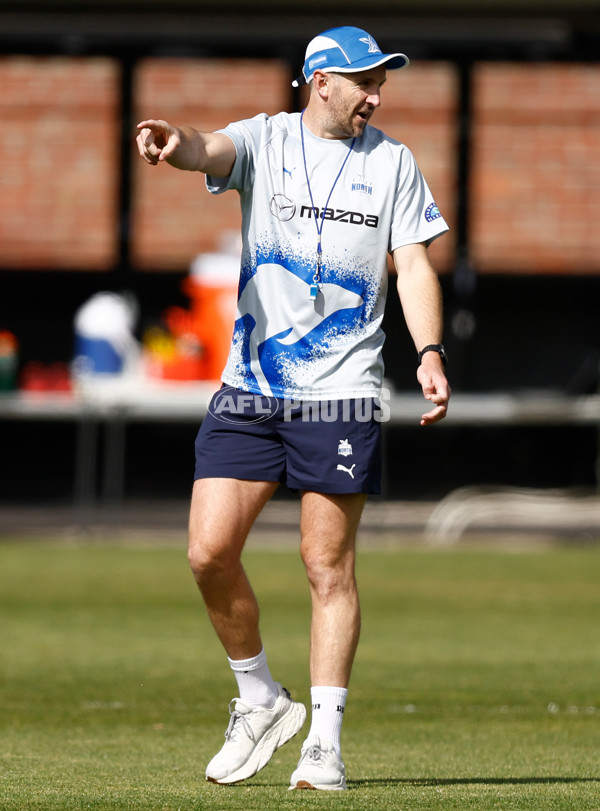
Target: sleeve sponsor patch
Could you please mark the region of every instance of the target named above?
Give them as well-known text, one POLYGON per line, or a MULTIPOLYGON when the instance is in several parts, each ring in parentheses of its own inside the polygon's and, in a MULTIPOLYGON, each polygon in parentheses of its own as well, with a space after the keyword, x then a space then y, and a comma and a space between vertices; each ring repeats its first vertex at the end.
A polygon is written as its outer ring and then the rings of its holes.
POLYGON ((425 212, 425 218, 427 222, 431 222, 437 218, 441 217, 441 213, 437 205, 433 201, 427 208, 425 212))

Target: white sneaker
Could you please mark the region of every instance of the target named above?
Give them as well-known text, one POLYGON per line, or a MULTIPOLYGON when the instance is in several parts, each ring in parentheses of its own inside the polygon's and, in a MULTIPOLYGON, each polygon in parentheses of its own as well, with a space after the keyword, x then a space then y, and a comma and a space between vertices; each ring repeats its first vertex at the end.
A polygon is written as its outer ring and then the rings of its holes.
POLYGON ((290 789, 346 790, 345 767, 343 762, 332 746, 321 742, 317 737, 303 744, 301 756, 298 766, 292 775, 290 789))
POLYGON ((226 741, 222 748, 209 763, 206 770, 206 779, 217 784, 229 784, 238 782, 253 776, 268 763, 275 751, 296 735, 304 723, 306 716, 306 708, 300 703, 292 701, 289 692, 278 684, 278 697, 272 709, 250 707, 238 698, 230 702, 230 720, 225 735, 226 741))

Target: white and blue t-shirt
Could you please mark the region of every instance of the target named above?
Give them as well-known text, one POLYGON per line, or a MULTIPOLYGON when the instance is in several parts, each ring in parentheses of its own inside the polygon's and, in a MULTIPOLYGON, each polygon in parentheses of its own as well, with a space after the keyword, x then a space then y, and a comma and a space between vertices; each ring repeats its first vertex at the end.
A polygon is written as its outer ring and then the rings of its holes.
POLYGON ((316 138, 302 123, 300 114, 281 113, 272 117, 262 114, 248 120, 233 123, 222 130, 235 143, 236 159, 229 178, 206 177, 207 187, 212 194, 237 189, 241 199, 243 244, 237 312, 230 354, 221 380, 226 384, 252 393, 299 400, 320 400, 378 396, 383 380, 382 348, 385 336, 381 327, 387 290, 387 253, 406 244, 429 243, 448 228, 409 149, 369 125, 347 155, 353 141, 316 138), (310 293, 317 264, 317 225, 321 224, 322 260, 318 296, 313 300, 310 293), (302 148, 301 125, 304 133, 304 154, 302 148), (305 174, 309 177, 312 202, 305 174), (343 170, 329 195, 343 164, 343 170))

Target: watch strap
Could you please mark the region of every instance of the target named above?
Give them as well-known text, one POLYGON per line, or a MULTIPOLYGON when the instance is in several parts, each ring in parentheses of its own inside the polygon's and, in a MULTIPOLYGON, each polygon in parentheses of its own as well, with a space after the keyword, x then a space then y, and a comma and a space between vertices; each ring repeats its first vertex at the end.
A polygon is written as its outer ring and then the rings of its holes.
POLYGON ((432 351, 436 352, 440 355, 443 365, 445 366, 447 362, 447 357, 444 346, 441 344, 431 344, 426 346, 418 353, 418 357, 419 365, 422 363, 422 359, 425 353, 432 351))

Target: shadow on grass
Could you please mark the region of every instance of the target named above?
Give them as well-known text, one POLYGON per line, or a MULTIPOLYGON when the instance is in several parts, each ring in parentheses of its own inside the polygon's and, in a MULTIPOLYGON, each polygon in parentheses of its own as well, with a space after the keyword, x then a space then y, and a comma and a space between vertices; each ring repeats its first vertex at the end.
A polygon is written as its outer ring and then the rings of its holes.
MULTIPOLYGON (((548 785, 559 784, 600 783, 600 777, 563 777, 559 776, 541 777, 531 777, 497 778, 493 777, 455 778, 383 778, 349 779, 347 782, 349 790, 354 790, 393 786, 436 787, 446 786, 489 785, 548 785)), ((251 785, 255 787, 274 789, 281 787, 281 783, 264 781, 259 779, 246 781, 224 787, 219 785, 218 789, 237 789, 247 788, 251 785)))
POLYGON ((380 778, 356 780, 348 780, 348 788, 363 788, 394 785, 421 786, 429 786, 433 787, 458 785, 518 785, 553 784, 600 783, 600 778, 592 777, 558 777, 515 777, 497 778, 493 777, 455 778, 380 778))

